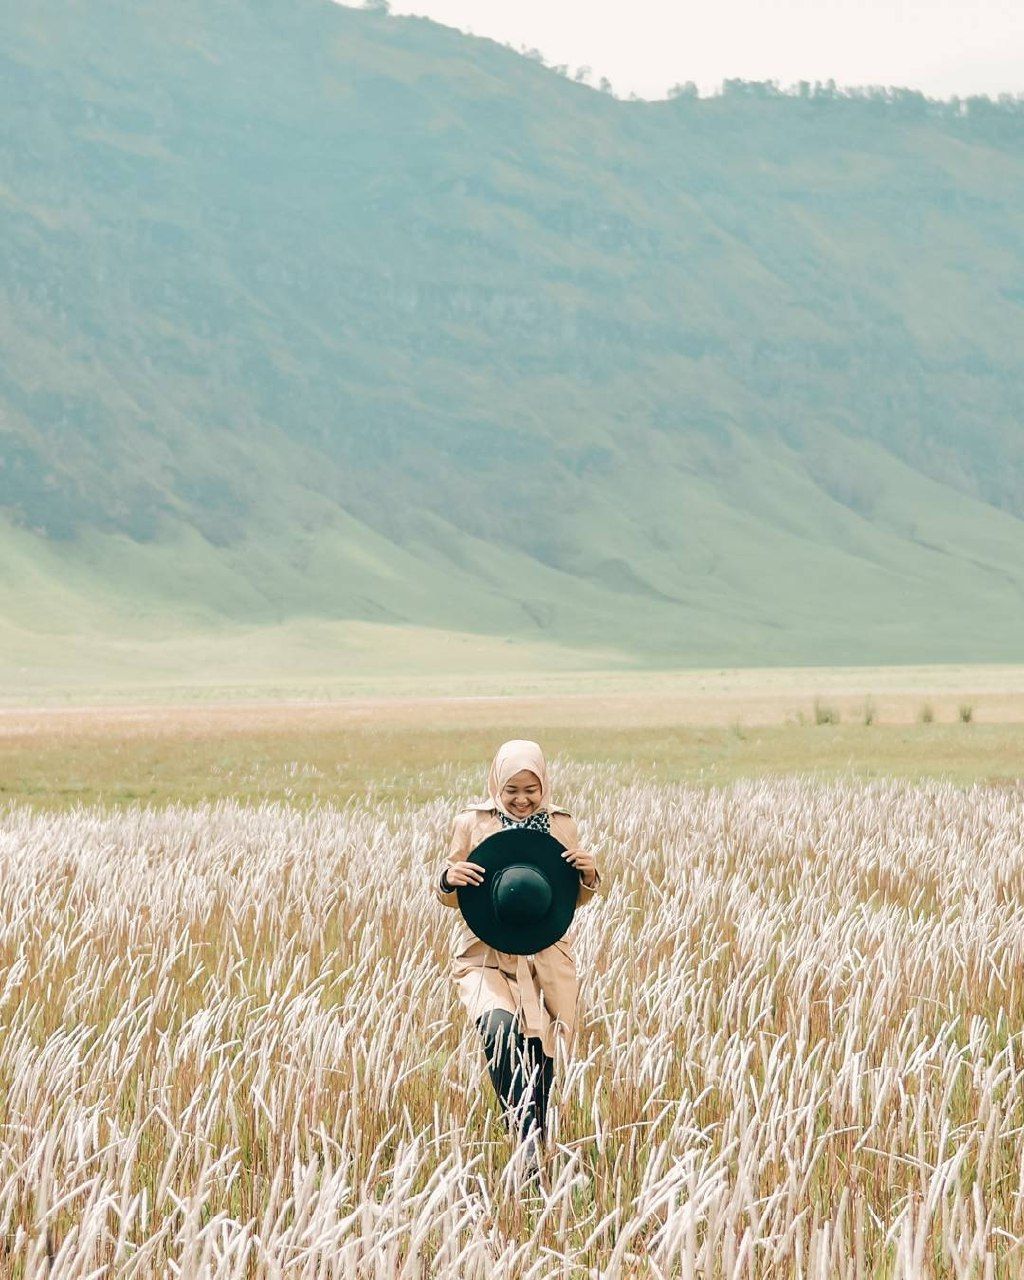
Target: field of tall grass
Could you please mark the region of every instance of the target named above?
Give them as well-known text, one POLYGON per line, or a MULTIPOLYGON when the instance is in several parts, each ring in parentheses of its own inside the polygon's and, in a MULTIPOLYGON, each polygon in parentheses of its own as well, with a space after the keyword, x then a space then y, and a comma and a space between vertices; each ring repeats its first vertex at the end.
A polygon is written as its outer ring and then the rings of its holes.
POLYGON ((477 792, 477 774, 449 773, 442 789, 452 800, 353 799, 338 807, 242 803, 41 811, 11 804, 0 818, 0 1275, 39 1277, 453 1277, 1016 1277, 1024 1273, 1024 785, 958 788, 942 783, 758 780, 718 788, 611 779, 599 765, 562 762, 555 776, 607 878, 608 896, 573 922, 584 1012, 576 1045, 557 1071, 546 1194, 530 1197, 508 1186, 509 1149, 477 1042, 445 975, 452 916, 428 893, 456 798, 477 792))

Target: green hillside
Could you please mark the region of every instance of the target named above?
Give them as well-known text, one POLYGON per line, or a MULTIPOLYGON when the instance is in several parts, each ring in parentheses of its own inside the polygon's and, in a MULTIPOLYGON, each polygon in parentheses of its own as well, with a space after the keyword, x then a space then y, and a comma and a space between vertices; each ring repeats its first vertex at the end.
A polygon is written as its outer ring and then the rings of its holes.
MULTIPOLYGON (((428 659, 421 635, 506 639, 610 662, 664 665, 1021 660, 1024 650, 1024 107, 1019 103, 934 104, 910 93, 780 95, 769 86, 732 84, 720 98, 621 103, 501 47, 430 24, 308 0, 41 0, 0 10, 0 235, 0 669, 31 673, 34 653, 71 654, 86 636, 91 672, 123 660, 125 643, 188 637, 179 671, 202 665, 202 636, 325 635, 318 664, 330 671, 345 627, 409 628, 409 662, 428 659)), ((288 668, 294 653, 285 640, 269 649, 288 668)))

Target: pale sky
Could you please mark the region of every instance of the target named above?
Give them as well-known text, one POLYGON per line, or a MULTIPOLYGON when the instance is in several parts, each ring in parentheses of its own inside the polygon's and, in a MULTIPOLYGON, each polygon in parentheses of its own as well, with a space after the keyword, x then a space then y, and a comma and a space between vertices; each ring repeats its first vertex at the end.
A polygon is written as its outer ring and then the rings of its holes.
POLYGON ((591 66, 594 82, 606 75, 618 96, 664 97, 671 84, 694 80, 704 94, 718 89, 724 78, 777 79, 785 86, 801 79, 835 80, 838 85, 893 84, 917 88, 932 96, 1024 92, 1024 0, 703 0, 440 0, 392 0, 392 13, 425 15, 441 23, 514 45, 538 48, 548 63, 591 66))

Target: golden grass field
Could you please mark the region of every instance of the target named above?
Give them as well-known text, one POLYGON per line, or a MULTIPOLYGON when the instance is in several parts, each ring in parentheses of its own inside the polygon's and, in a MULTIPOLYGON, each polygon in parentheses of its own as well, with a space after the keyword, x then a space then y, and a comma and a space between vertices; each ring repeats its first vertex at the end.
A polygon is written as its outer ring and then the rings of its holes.
MULTIPOLYGON (((0 1161, 0 1265, 9 1277, 447 1277, 915 1277, 1019 1276, 1024 1268, 1024 854, 1024 789, 886 782, 746 781, 724 788, 610 779, 602 766, 560 763, 556 777, 607 877, 607 894, 572 925, 584 1007, 578 1041, 557 1072, 546 1197, 527 1198, 505 1185, 510 1154, 476 1043, 445 975, 450 916, 429 894, 451 816, 451 801, 351 801, 343 807, 236 804, 73 811, 8 807, 0 834, 4 894, 0 911, 0 1092, 4 1138, 0 1161)), ((453 795, 474 790, 477 771, 448 775, 453 795)))
POLYGON ((874 668, 524 676, 511 681, 513 692, 496 696, 484 678, 449 685, 445 679, 384 681, 385 695, 286 702, 234 702, 0 709, 0 795, 40 804, 164 802, 227 798, 334 803, 370 793, 428 799, 447 789, 447 770, 485 761, 504 737, 539 737, 550 752, 654 780, 720 783, 743 777, 812 773, 818 776, 894 777, 1003 782, 1020 776, 1024 759, 1024 667, 874 668), (815 718, 833 711, 839 723, 817 723, 815 718), (961 708, 970 708, 971 722, 960 721, 961 708))
POLYGON ((0 711, 0 1126, 0 1278, 327 1278, 713 1277, 717 1280, 1015 1277, 1024 1276, 1024 682, 1018 669, 649 675, 534 684, 501 697, 391 687, 387 696, 330 701, 0 711), (457 804, 480 794, 488 757, 504 736, 537 736, 550 753, 558 797, 577 813, 584 841, 596 851, 608 891, 571 929, 582 984, 580 1034, 557 1073, 546 1195, 528 1198, 509 1183, 511 1157, 477 1043, 445 973, 452 917, 429 892, 457 804))

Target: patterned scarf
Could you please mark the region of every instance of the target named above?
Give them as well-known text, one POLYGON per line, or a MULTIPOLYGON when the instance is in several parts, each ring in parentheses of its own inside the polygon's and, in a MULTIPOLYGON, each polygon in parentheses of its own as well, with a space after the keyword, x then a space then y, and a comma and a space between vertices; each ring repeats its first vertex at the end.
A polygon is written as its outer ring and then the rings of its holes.
POLYGON ((499 809, 497 812, 502 824, 503 829, 511 828, 531 830, 536 830, 550 834, 550 813, 546 810, 537 810, 524 819, 518 820, 511 818, 499 809))

